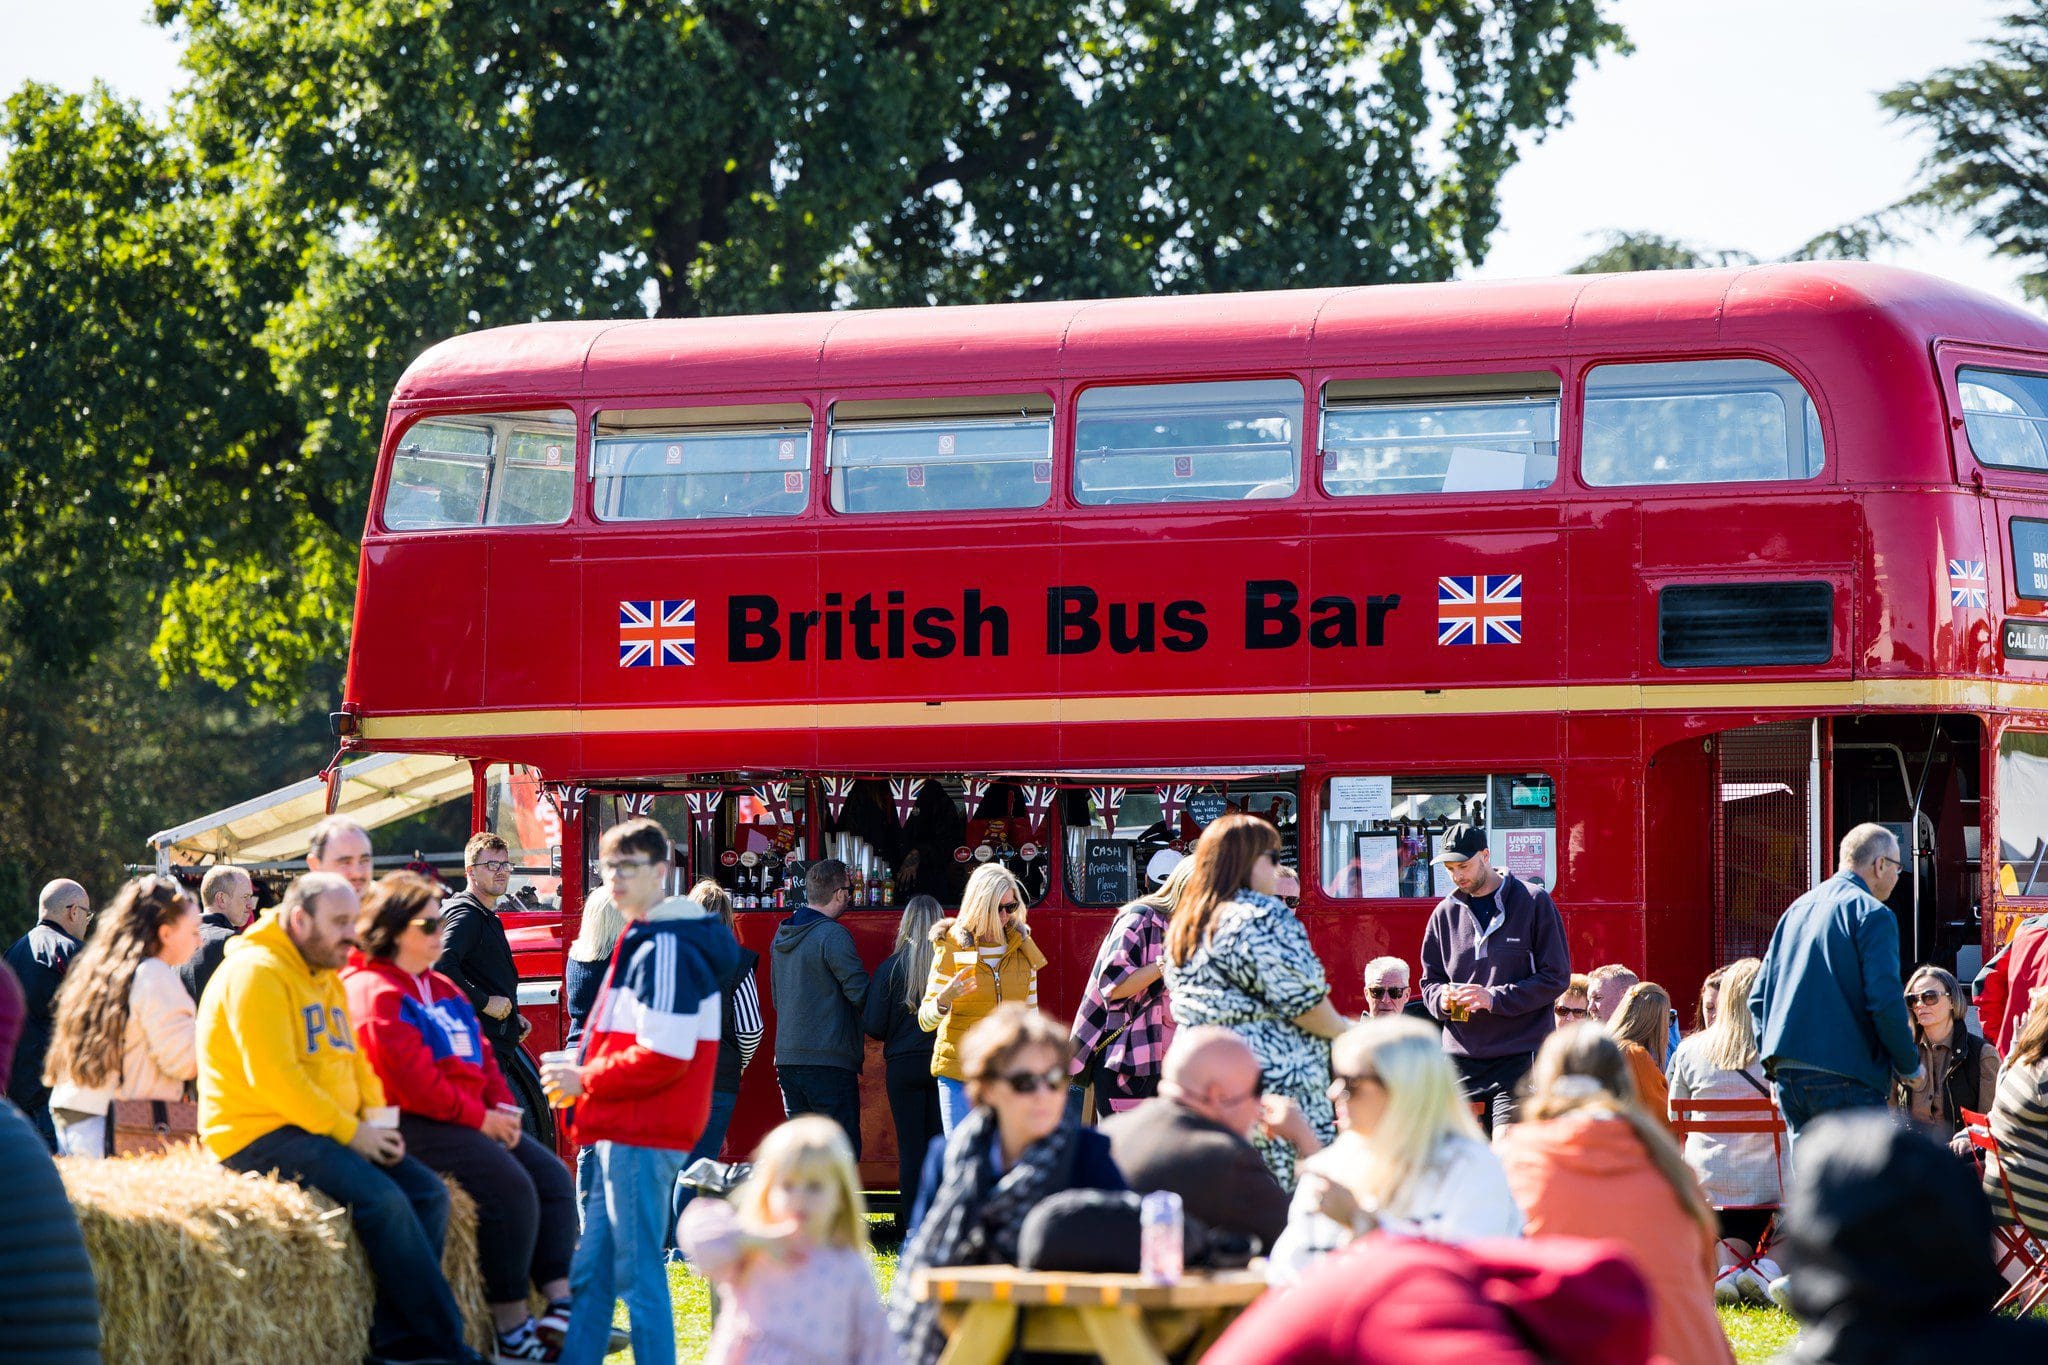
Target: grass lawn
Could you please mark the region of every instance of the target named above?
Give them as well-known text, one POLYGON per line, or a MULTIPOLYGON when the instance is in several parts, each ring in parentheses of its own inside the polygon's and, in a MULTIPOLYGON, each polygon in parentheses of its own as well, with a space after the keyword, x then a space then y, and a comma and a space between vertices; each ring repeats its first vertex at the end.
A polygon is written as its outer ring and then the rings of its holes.
MULTIPOLYGON (((1721 1321, 1741 1365, 1757 1365, 1770 1360, 1792 1340, 1796 1330, 1792 1317, 1776 1308, 1721 1307, 1721 1321)), ((682 1264, 670 1266, 669 1277, 675 1305, 678 1359, 685 1362, 701 1359, 708 1345, 711 1328, 710 1291, 707 1281, 682 1264)), ((874 1246, 879 1291, 886 1294, 895 1274, 899 1250, 885 1217, 875 1219, 874 1246)), ((610 1357, 611 1362, 627 1362, 631 1354, 623 1351, 610 1357)), ((626 1318, 621 1307, 616 1322, 624 1327, 626 1318)))

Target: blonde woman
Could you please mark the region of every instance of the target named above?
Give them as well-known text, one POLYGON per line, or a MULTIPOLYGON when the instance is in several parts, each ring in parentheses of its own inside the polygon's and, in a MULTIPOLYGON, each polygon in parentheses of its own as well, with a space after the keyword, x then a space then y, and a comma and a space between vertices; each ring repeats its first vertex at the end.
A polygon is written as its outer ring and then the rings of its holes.
MULTIPOLYGON (((1295 1100, 1320 1142, 1335 1138, 1335 1114, 1330 1095, 1330 1045, 1350 1024, 1331 1004, 1329 984, 1302 922, 1278 897, 1281 842, 1277 828, 1259 817, 1240 813, 1224 815, 1205 829, 1190 860, 1195 865, 1168 924, 1164 972, 1175 1018, 1180 1026, 1217 1025, 1239 1034, 1260 1060, 1267 1093, 1295 1100)), ((1290 1144, 1259 1133, 1252 1140, 1283 1189, 1294 1190, 1296 1151, 1290 1144)))
POLYGON ((1578 1024, 1554 1032, 1540 1049, 1531 1074, 1532 1093, 1522 1106, 1521 1118, 1496 1144, 1510 1189, 1525 1215, 1527 1235, 1603 1238, 1622 1242, 1649 1286, 1655 1323, 1654 1354, 1678 1365, 1733 1365, 1734 1358, 1715 1314, 1713 1288, 1717 1224, 1695 1177, 1666 1131, 1634 1103, 1633 1082, 1620 1045, 1596 1025, 1578 1024))
POLYGON ((1318 1259, 1374 1227, 1431 1241, 1452 1242, 1520 1235, 1524 1221, 1498 1161, 1486 1143, 1436 1029, 1420 1020, 1393 1014, 1364 1020, 1334 1042, 1331 1092, 1340 1131, 1333 1144, 1305 1160, 1287 1226, 1271 1253, 1268 1276, 1275 1285, 1292 1283, 1318 1259))
POLYGON ((195 954, 202 940, 198 906, 170 877, 146 876, 126 882, 102 917, 97 931, 69 965, 54 1003, 54 1030, 42 1077, 53 1088, 50 1105, 61 1155, 98 1158, 109 1154, 109 1108, 116 1099, 182 1100, 197 1071, 195 1006, 176 970, 195 954))
POLYGON ((1165 938, 1173 909, 1195 866, 1190 857, 1177 863, 1158 889, 1123 906, 1100 944, 1072 1030, 1076 1077, 1092 1071, 1098 1110, 1122 1111, 1156 1095, 1174 1025, 1163 980, 1165 938))
POLYGON ((1668 1085, 1664 1072, 1669 1044, 1672 1009, 1669 994, 1655 982, 1640 982, 1629 987, 1605 1028, 1619 1045, 1631 1071, 1636 1101, 1644 1113, 1669 1129, 1668 1085))
POLYGON ((907 1229, 909 1211, 915 1206, 923 1160, 932 1140, 943 1133, 938 1086, 931 1070, 935 1037, 918 1026, 918 1014, 935 953, 931 930, 944 914, 939 902, 931 895, 913 895, 899 920, 893 952, 875 970, 863 1010, 863 1032, 883 1044, 886 1092, 895 1129, 899 1172, 899 1198, 894 1221, 899 1235, 907 1229))
POLYGON ((991 862, 980 867, 967 882, 958 916, 936 922, 928 933, 934 952, 917 1018, 920 1029, 936 1035, 930 1070, 938 1082, 943 1129, 949 1135, 972 1109, 960 1052, 961 1041, 974 1025, 1004 1003, 1020 1003, 1033 1010, 1037 1005, 1037 975, 1048 960, 1029 935, 1025 892, 1019 880, 1002 865, 991 862))
MULTIPOLYGON (((1781 1203, 1790 1166, 1790 1142, 1784 1136, 1696 1132, 1685 1135, 1683 1153, 1710 1204, 1721 1210, 1723 1270, 1745 1259, 1771 1219, 1771 1207, 1781 1203)), ((1718 973, 1721 995, 1732 1007, 1715 1012, 1711 1024, 1685 1039, 1671 1056, 1668 1066, 1669 1099, 1675 1101, 1699 1099, 1769 1101, 1771 1096, 1758 1053, 1754 1019, 1745 1005, 1762 961, 1751 956, 1730 964, 1718 973)), ((1761 1261, 1755 1271, 1716 1276, 1716 1295, 1763 1302, 1777 1266, 1761 1261)))

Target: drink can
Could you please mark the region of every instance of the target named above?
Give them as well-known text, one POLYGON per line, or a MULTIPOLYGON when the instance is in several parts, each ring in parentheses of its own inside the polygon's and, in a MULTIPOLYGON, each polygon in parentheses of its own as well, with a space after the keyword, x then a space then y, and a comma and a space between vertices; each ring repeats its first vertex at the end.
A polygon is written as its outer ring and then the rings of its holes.
POLYGON ((1183 1263, 1184 1211, 1181 1197, 1172 1191, 1160 1190, 1145 1195, 1141 1203, 1141 1275, 1149 1284, 1176 1285, 1182 1276, 1183 1263))

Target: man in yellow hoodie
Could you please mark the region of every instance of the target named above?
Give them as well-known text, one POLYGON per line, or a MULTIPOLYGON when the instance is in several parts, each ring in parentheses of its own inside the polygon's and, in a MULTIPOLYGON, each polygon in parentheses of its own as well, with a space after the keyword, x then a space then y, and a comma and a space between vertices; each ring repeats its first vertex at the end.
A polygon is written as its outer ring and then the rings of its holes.
POLYGON ((439 1265, 449 1206, 445 1187, 430 1169, 407 1156, 398 1129, 365 1123, 365 1111, 385 1105, 381 1083, 357 1046, 337 971, 354 945, 359 903, 355 889, 339 875, 315 872, 295 880, 282 903, 230 944, 198 1011, 200 1129, 206 1148, 231 1170, 263 1172, 318 1190, 347 1208, 378 1288, 370 1349, 388 1361, 481 1361, 464 1343, 461 1316, 439 1265))

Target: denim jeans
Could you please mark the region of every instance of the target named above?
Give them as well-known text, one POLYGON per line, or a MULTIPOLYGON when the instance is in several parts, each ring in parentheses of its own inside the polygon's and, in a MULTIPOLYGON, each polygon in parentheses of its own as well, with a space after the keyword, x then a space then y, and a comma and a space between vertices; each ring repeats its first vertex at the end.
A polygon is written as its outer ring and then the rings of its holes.
POLYGON ((1852 1078, 1821 1070, 1781 1065, 1775 1068, 1772 1078, 1779 1106, 1795 1149, 1803 1128, 1826 1113, 1863 1108, 1884 1108, 1888 1101, 1884 1092, 1852 1078))
POLYGON ((53 1115, 59 1154, 70 1157, 103 1158, 108 1155, 107 1150, 109 1115, 102 1114, 67 1122, 56 1120, 53 1115))
POLYGON ((681 1174, 698 1161, 705 1159, 715 1160, 719 1157, 738 1097, 736 1093, 713 1090, 711 1097, 710 1108, 705 1127, 697 1143, 688 1153, 673 1190, 670 1219, 664 1243, 665 1250, 676 1247, 676 1229, 683 1212, 697 1192, 682 1182, 681 1174))
POLYGON ((563 1365, 600 1365, 607 1353, 614 1302, 623 1298, 627 1306, 634 1365, 675 1365, 675 1325, 663 1248, 671 1194, 688 1154, 682 1150, 636 1147, 601 1140, 585 1150, 595 1170, 595 1190, 585 1209, 585 1226, 570 1271, 572 1303, 570 1326, 559 1357, 563 1365))
POLYGON ((939 1091, 939 1108, 944 1133, 949 1136, 958 1125, 966 1119, 973 1106, 964 1083, 944 1076, 936 1078, 939 1091))
POLYGON ((787 1118, 807 1113, 820 1113, 838 1122, 847 1135, 857 1162, 861 1156, 859 1072, 848 1068, 818 1065, 777 1065, 776 1072, 787 1118))
POLYGON ((400 1359, 475 1359, 464 1341, 462 1319, 440 1265, 450 1202, 440 1176, 409 1156, 390 1166, 378 1166, 340 1142, 288 1125, 263 1135, 223 1161, 222 1165, 239 1172, 274 1172, 282 1179, 317 1190, 345 1206, 371 1269, 377 1295, 370 1342, 373 1354, 400 1359))

